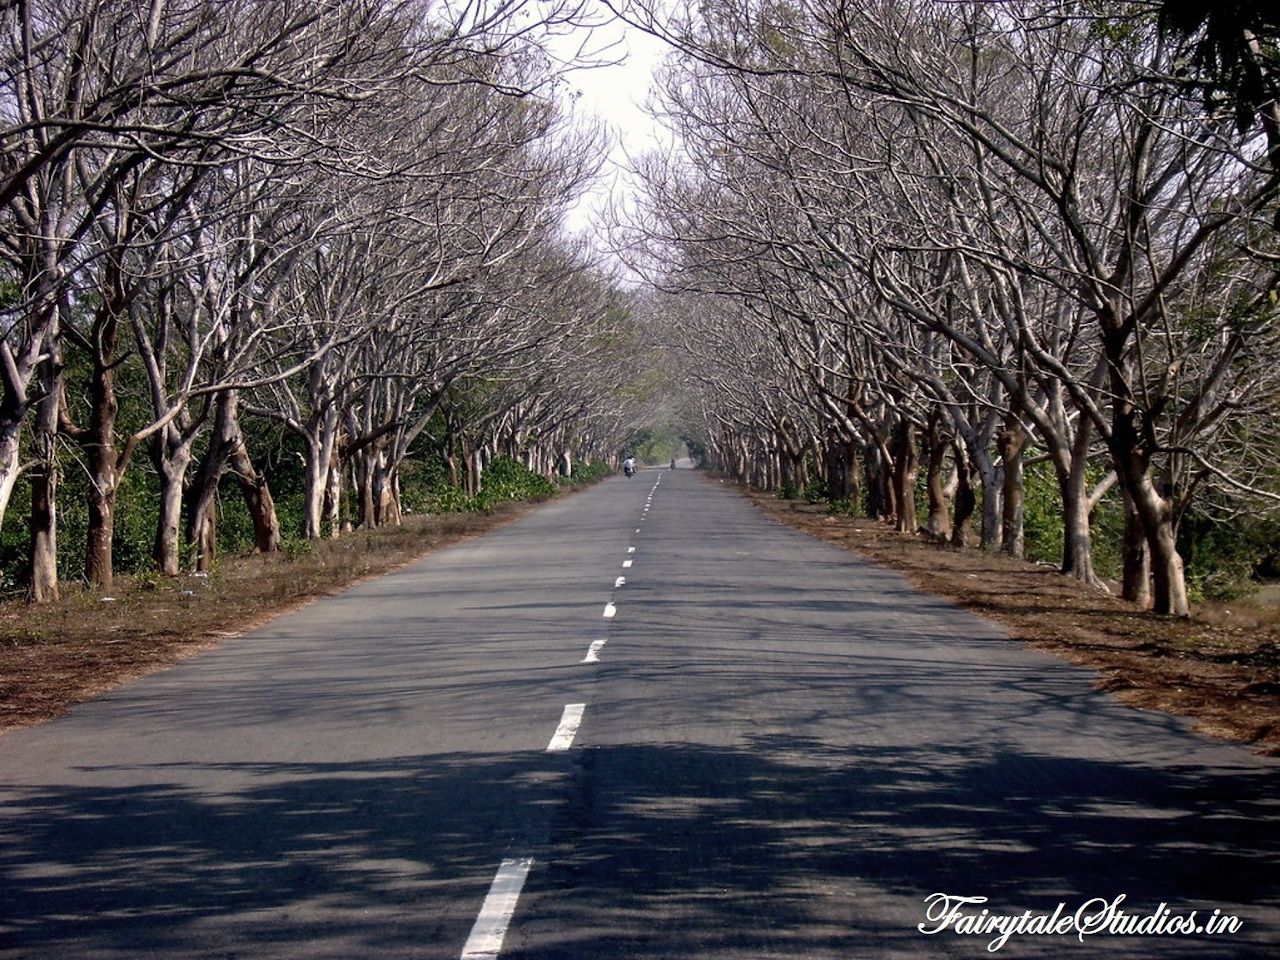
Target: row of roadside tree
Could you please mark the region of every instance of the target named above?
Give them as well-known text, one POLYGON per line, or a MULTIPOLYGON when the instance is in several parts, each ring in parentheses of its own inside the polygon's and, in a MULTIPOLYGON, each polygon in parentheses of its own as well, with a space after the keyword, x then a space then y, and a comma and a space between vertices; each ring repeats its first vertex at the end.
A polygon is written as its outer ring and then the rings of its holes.
POLYGON ((1227 34, 1235 74, 1247 73, 1251 86, 1205 76, 1218 38, 1193 18, 1189 34, 1170 28, 1157 3, 950 0, 722 0, 671 11, 631 3, 628 16, 675 45, 656 104, 682 149, 644 162, 647 200, 629 241, 666 295, 654 308, 703 422, 711 455, 740 478, 773 487, 822 483, 832 498, 864 499, 874 514, 963 543, 975 522, 982 545, 1022 554, 1023 473, 1032 460, 1051 464, 1062 510, 1063 572, 1096 585, 1090 516, 1104 495, 1124 502, 1124 594, 1170 614, 1187 614, 1189 599, 1177 532, 1193 508, 1231 519, 1273 511, 1280 485, 1277 198, 1280 170, 1274 15, 1227 34))
POLYGON ((216 491, 228 471, 240 482, 261 550, 277 549, 281 534, 269 487, 246 440, 246 423, 279 425, 303 459, 302 537, 318 537, 345 495, 365 527, 400 519, 400 470, 416 441, 430 430, 457 484, 474 490, 489 459, 514 454, 539 473, 570 472, 575 459, 610 455, 635 425, 613 391, 639 353, 626 334, 626 302, 561 223, 601 161, 599 134, 571 122, 559 105, 560 69, 545 52, 545 37, 580 20, 583 11, 568 3, 439 4, 426 0, 34 0, 0 4, 0 521, 20 479, 30 487, 29 590, 36 601, 57 597, 59 477, 72 468, 87 480, 85 580, 110 588, 118 491, 127 470, 142 460, 155 480, 155 569, 172 575, 187 549, 205 566, 215 553, 216 491))

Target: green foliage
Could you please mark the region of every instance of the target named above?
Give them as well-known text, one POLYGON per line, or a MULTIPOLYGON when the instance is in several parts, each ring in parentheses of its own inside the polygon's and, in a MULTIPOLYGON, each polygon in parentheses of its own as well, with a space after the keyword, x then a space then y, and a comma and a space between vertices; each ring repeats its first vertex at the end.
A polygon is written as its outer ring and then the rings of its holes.
POLYGON ((1023 475, 1025 556, 1030 560, 1060 565, 1063 559, 1064 544, 1063 507, 1056 476, 1051 464, 1042 462, 1025 466, 1023 475))
MULTIPOLYGON (((239 554, 250 552, 255 546, 253 522, 235 477, 225 476, 220 480, 217 507, 218 553, 239 554)), ((277 512, 282 505, 277 500, 277 512)), ((272 489, 273 499, 276 499, 276 492, 272 489)))
POLYGON ((31 581, 28 555, 30 535, 26 520, 30 512, 30 502, 29 487, 20 481, 14 488, 4 525, 0 529, 0 592, 5 594, 24 588, 31 581))
MULTIPOLYGON (((158 515, 155 476, 149 462, 139 458, 127 470, 118 488, 114 515, 113 546, 113 569, 118 574, 133 574, 153 569, 152 551, 158 515)), ((58 467, 60 473, 57 498, 58 576, 63 582, 84 580, 88 530, 87 496, 90 483, 76 449, 64 444, 60 450, 58 467)), ((9 503, 0 543, 0 571, 3 589, 25 590, 30 581, 30 531, 27 522, 31 509, 30 486, 19 481, 9 503)))
POLYGON ((399 467, 400 499, 401 507, 406 514, 422 514, 430 511, 432 491, 439 487, 447 485, 447 475, 443 464, 437 456, 429 459, 415 459, 407 460, 399 467), (438 466, 438 470, 432 470, 431 466, 438 466))
POLYGON ((585 462, 576 462, 573 467, 573 472, 571 476, 557 478, 560 484, 566 486, 576 486, 592 484, 613 475, 615 470, 608 462, 600 460, 594 460, 585 462))
POLYGON ((847 498, 838 498, 828 502, 828 511, 832 516, 855 517, 862 515, 862 512, 856 503, 847 498))
MULTIPOLYGON (((1060 565, 1063 559, 1064 543, 1064 510, 1055 472, 1051 464, 1041 462, 1028 465, 1024 471, 1024 527, 1026 559, 1060 565)), ((1100 577, 1117 579, 1121 576, 1123 561, 1122 553, 1124 526, 1123 507, 1118 494, 1113 490, 1096 505, 1090 519, 1092 556, 1095 571, 1100 577)), ((1088 481, 1091 487, 1102 481, 1107 471, 1100 466, 1089 466, 1088 481)))
POLYGON ((678 438, 683 445, 688 455, 692 460, 695 467, 705 463, 707 456, 707 452, 705 444, 700 440, 685 434, 681 434, 678 438))
POLYGON ((553 498, 556 493, 556 487, 547 477, 529 470, 510 457, 499 457, 494 459, 482 473, 480 491, 475 499, 481 502, 483 509, 489 509, 492 504, 499 502, 533 501, 553 498))
POLYGON ((670 424, 661 424, 654 426, 647 426, 634 431, 623 445, 624 450, 634 455, 641 463, 664 464, 675 458, 687 455, 688 448, 677 427, 670 424))
POLYGON ((1179 550, 1185 561, 1187 585, 1193 600, 1235 600, 1255 591, 1257 577, 1273 575, 1277 556, 1280 552, 1280 518, 1270 517, 1235 516, 1229 519, 1216 517, 1205 507, 1189 513, 1179 525, 1179 550))
POLYGON ((432 491, 427 500, 427 508, 430 513, 458 513, 468 511, 471 507, 472 500, 459 488, 446 486, 442 488, 432 491))
POLYGON ((313 542, 299 537, 291 537, 283 540, 281 544, 281 553, 289 562, 295 562, 311 554, 314 548, 313 542))
POLYGON ((499 456, 493 460, 481 475, 481 491, 474 497, 469 497, 460 489, 446 485, 433 487, 424 493, 423 500, 426 510, 437 513, 488 512, 498 503, 537 501, 553 498, 557 493, 557 486, 547 477, 529 470, 512 458, 499 456))

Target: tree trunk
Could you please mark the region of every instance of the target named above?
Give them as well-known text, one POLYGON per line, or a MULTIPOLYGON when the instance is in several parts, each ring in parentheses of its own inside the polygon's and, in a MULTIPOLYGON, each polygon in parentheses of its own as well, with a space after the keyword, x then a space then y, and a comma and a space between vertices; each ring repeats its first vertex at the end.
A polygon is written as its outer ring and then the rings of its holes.
POLYGON ((980 547, 985 550, 994 550, 999 548, 1002 542, 1003 524, 1002 510, 1003 490, 1003 467, 997 467, 988 450, 984 447, 975 447, 970 449, 971 463, 977 472, 981 483, 981 516, 980 547))
POLYGON ((118 413, 118 402, 114 392, 114 336, 104 337, 103 355, 96 361, 91 392, 91 425, 81 438, 89 476, 88 509, 88 525, 85 574, 88 583, 109 592, 114 586, 113 549, 115 509, 120 475, 120 460, 115 441, 115 426, 118 413))
POLYGON ((877 441, 868 447, 865 467, 867 475, 868 497, 868 516, 873 519, 897 517, 896 500, 891 468, 892 459, 884 443, 877 441))
POLYGON ((970 521, 977 505, 977 501, 972 482, 972 467, 966 452, 958 442, 955 446, 955 453, 957 488, 954 499, 954 518, 951 539, 953 545, 959 547, 968 546, 971 541, 970 521))
POLYGON ((1023 515, 1024 511, 1023 454, 1028 439, 1026 431, 1015 418, 1011 417, 1006 420, 1004 428, 997 437, 997 446, 1001 456, 1003 468, 1002 497, 1001 549, 1004 554, 1019 559, 1023 558, 1025 549, 1023 515))
POLYGON ((1186 587, 1184 566, 1176 544, 1176 532, 1171 501, 1157 491, 1149 472, 1139 476, 1134 493, 1135 505, 1143 523, 1150 557, 1153 609, 1157 613, 1183 617, 1190 616, 1189 598, 1186 587))
POLYGON ((0 524, 4 519, 20 470, 20 442, 22 419, 0 415, 0 524))
POLYGON ((387 525, 398 526, 402 524, 403 517, 398 467, 384 467, 379 497, 379 523, 387 525))
POLYGON ((117 480, 113 463, 115 451, 112 449, 100 456, 91 456, 89 464, 88 524, 85 575, 88 582, 104 591, 112 591, 114 584, 113 555, 114 520, 117 495, 117 480))
POLYGON ((328 458, 321 456, 313 450, 308 454, 304 472, 304 503, 303 538, 310 540, 321 539, 321 523, 324 507, 324 500, 328 477, 328 458))
POLYGON ((830 428, 825 447, 826 475, 826 495, 831 500, 849 500, 854 465, 850 447, 835 428, 830 428))
POLYGON ((468 487, 470 496, 476 496, 482 490, 484 467, 484 452, 478 444, 472 451, 468 459, 468 487))
POLYGON ((891 442, 893 488, 896 505, 896 528, 899 532, 914 534, 918 528, 915 499, 915 489, 919 466, 915 443, 915 427, 910 421, 902 418, 891 442))
POLYGON ((208 571, 212 566, 217 554, 216 515, 217 484, 222 470, 222 457, 216 459, 216 471, 212 470, 213 454, 211 450, 199 462, 195 479, 187 492, 187 515, 186 538, 195 551, 195 568, 200 571, 208 571))
POLYGON ((159 511, 153 555, 157 571, 166 576, 178 576, 181 567, 180 548, 181 514, 183 502, 183 486, 186 473, 192 458, 189 438, 174 439, 166 429, 154 439, 155 450, 153 458, 159 481, 159 511))
POLYGON ((931 416, 924 437, 926 468, 926 484, 928 499, 928 516, 925 528, 934 539, 947 540, 951 535, 951 524, 949 514, 949 505, 943 475, 948 444, 941 431, 939 422, 940 412, 935 410, 931 416))
MULTIPOLYGON (((1113 387, 1112 424, 1110 447, 1118 478, 1126 498, 1126 599, 1130 585, 1130 551, 1136 550, 1136 530, 1130 531, 1130 515, 1140 523, 1147 550, 1152 590, 1152 609, 1157 613, 1175 616, 1188 616, 1190 612, 1182 560, 1176 549, 1176 530, 1171 499, 1159 493, 1151 474, 1151 452, 1139 419, 1140 414, 1132 402, 1123 402, 1125 384, 1117 369, 1113 368, 1113 387)), ((1132 563, 1137 562, 1136 551, 1132 563)))
POLYGON ((303 537, 309 540, 320 539, 322 535, 321 527, 329 470, 329 457, 323 449, 324 444, 321 437, 308 437, 308 451, 304 472, 304 504, 303 537))
POLYGON ((1143 523, 1135 502, 1127 489, 1122 488, 1125 511, 1125 523, 1123 545, 1122 597, 1145 608, 1151 606, 1151 571, 1146 534, 1143 523))
POLYGON ((266 477, 257 471, 253 463, 243 437, 238 418, 233 419, 233 431, 228 442, 228 461, 231 467, 254 525, 255 553, 271 553, 280 550, 281 539, 279 522, 274 502, 266 477))
POLYGON ((1064 545, 1061 572, 1091 586, 1106 591, 1106 587, 1096 574, 1092 558, 1091 514, 1091 502, 1087 479, 1088 453, 1092 434, 1091 421, 1082 416, 1078 425, 1075 439, 1072 445, 1071 458, 1065 475, 1059 470, 1060 495, 1063 502, 1063 523, 1064 545))
POLYGON ((29 551, 31 570, 28 599, 35 603, 55 602, 60 598, 57 562, 57 486, 58 478, 57 449, 58 413, 60 398, 57 356, 45 361, 40 372, 44 396, 37 407, 32 446, 34 465, 30 472, 31 502, 31 531, 29 551))
POLYGON ((305 539, 319 539, 322 535, 322 523, 325 512, 325 496, 330 482, 331 462, 333 458, 337 435, 337 417, 334 409, 330 408, 312 418, 305 435, 307 447, 306 461, 304 467, 304 504, 303 535, 305 539))
POLYGON ((218 553, 217 512, 217 500, 214 496, 202 501, 198 515, 193 516, 189 509, 188 516, 188 543, 192 544, 196 554, 195 567, 197 571, 207 572, 211 569, 218 553))
POLYGON ((344 472, 346 465, 337 451, 336 446, 332 454, 325 487, 323 499, 322 526, 327 522, 330 539, 338 539, 342 533, 350 530, 350 518, 344 521, 342 508, 343 504, 344 472))
POLYGON ((358 529, 374 529, 379 523, 377 504, 378 491, 376 453, 371 449, 365 448, 356 452, 352 458, 353 471, 355 480, 359 519, 356 525, 358 529))

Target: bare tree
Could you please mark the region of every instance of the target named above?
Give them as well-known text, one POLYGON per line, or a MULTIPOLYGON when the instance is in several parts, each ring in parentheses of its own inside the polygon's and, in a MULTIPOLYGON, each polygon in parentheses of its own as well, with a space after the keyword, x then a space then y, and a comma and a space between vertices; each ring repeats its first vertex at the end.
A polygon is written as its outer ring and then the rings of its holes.
MULTIPOLYGON (((660 20, 642 5, 630 5, 632 19, 669 38, 692 63, 676 92, 693 123, 683 129, 698 153, 697 177, 715 188, 681 185, 681 229, 666 231, 661 243, 697 241, 699 253, 735 245, 738 259, 769 260, 786 273, 803 273, 835 310, 859 278, 901 317, 953 341, 952 361, 985 369, 1000 393, 970 391, 970 398, 999 412, 1001 427, 972 452, 985 457, 989 441, 1001 450, 1006 545, 1018 550, 1017 473, 1028 440, 1046 443, 1069 514, 1067 569, 1090 582, 1085 476, 1096 438, 1105 445, 1151 555, 1156 609, 1185 614, 1188 602, 1175 540, 1181 459, 1199 457, 1221 422, 1196 397, 1253 382, 1242 347, 1257 340, 1267 323, 1267 272, 1254 269, 1243 296, 1250 320, 1196 337, 1186 294, 1205 273, 1214 237, 1243 227, 1275 197, 1276 180, 1265 164, 1265 143, 1234 134, 1232 125, 1182 97, 1172 75, 1177 53, 1159 40, 1152 22, 1132 21, 1124 31, 1101 29, 1087 13, 1052 3, 983 4, 881 3, 873 10, 817 1, 782 11, 770 5, 730 4, 660 20), (736 184, 771 183, 774 197, 721 207, 732 163, 738 164, 736 184), (696 196, 699 211, 737 210, 727 221, 690 231, 696 196)), ((874 337, 881 367, 922 384, 945 406, 958 377, 936 377, 912 327, 870 326, 863 315, 843 318, 856 337, 874 337)), ((775 315, 792 297, 795 281, 775 278, 764 295, 775 315)), ((785 324, 777 326, 783 341, 802 343, 785 324)), ((654 204, 670 207, 670 188, 654 204)), ((894 393, 893 375, 878 381, 894 393)))

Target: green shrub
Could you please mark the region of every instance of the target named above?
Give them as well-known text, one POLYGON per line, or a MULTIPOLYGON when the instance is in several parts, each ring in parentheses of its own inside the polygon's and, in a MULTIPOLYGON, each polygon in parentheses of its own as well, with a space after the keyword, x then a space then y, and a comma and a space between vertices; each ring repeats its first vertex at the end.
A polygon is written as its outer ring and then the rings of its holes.
POLYGON ((558 478, 559 483, 566 486, 585 485, 594 483, 613 475, 616 471, 608 462, 600 460, 593 460, 585 462, 575 462, 573 466, 573 472, 571 476, 558 478))
POLYGON ((1190 511, 1179 525, 1179 549, 1185 561, 1188 588, 1193 600, 1235 600, 1256 591, 1258 577, 1269 573, 1268 565, 1280 544, 1280 521, 1274 518, 1234 515, 1225 518, 1214 515, 1212 502, 1206 502, 1190 511))
POLYGON ((471 500, 462 490, 456 487, 444 487, 431 493, 427 499, 427 508, 429 512, 438 513, 457 513, 467 511, 471 500))
POLYGON ((838 498, 828 502, 828 513, 835 516, 856 517, 860 515, 858 504, 848 498, 838 498))
POLYGON ((547 499, 555 496, 556 488, 553 482, 544 476, 529 470, 510 457, 498 457, 491 462, 481 475, 481 488, 477 498, 492 503, 507 501, 525 501, 547 499))

